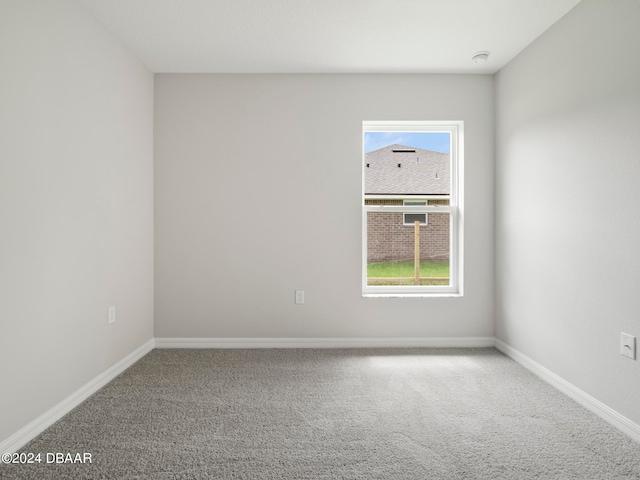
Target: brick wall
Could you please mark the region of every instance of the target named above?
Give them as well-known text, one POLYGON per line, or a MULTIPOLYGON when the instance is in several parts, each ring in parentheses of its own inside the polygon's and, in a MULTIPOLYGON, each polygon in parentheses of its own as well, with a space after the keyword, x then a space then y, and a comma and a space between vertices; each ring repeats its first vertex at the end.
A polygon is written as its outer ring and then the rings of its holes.
MULTIPOLYGON (((414 257, 414 225, 408 226, 403 225, 403 214, 399 212, 367 212, 367 259, 368 263, 395 261, 412 261, 414 257)), ((449 261, 450 217, 448 213, 429 213, 427 224, 420 227, 420 261, 449 261)))

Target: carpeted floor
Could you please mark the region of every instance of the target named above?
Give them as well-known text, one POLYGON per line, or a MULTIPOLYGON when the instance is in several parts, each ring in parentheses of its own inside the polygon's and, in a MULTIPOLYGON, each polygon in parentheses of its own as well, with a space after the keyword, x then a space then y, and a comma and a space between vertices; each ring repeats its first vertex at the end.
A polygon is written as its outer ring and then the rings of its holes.
POLYGON ((494 349, 351 349, 339 350, 289 349, 285 350, 155 350, 23 448, 21 452, 42 454, 42 464, 0 466, 0 478, 9 479, 444 479, 522 480, 527 479, 640 479, 640 446, 494 349), (91 453, 92 464, 46 463, 46 453, 91 453))

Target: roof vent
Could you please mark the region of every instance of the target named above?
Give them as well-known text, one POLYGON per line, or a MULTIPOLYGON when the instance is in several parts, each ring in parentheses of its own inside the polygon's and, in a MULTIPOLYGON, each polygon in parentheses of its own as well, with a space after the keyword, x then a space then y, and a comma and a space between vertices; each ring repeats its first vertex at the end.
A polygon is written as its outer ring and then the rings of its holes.
POLYGON ((369 168, 370 166, 370 164, 368 163, 366 163, 366 167, 369 168))
POLYGON ((392 149, 392 152, 395 153, 414 153, 417 151, 414 149, 392 149))
POLYGON ((401 168, 401 165, 403 164, 399 163, 397 164, 398 168, 401 168))

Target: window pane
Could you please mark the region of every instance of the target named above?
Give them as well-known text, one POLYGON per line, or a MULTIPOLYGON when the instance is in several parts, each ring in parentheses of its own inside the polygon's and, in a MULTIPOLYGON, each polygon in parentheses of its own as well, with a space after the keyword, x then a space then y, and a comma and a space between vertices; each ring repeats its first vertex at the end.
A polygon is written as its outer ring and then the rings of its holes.
POLYGON ((449 212, 423 214, 396 212, 367 212, 367 285, 450 285, 449 274, 450 246, 450 216, 449 212), (416 225, 404 225, 404 215, 427 215, 427 225, 420 225, 416 236, 416 225), (418 244, 419 268, 416 272, 416 240, 418 244))
POLYGON ((450 194, 450 133, 446 132, 365 132, 365 195, 429 195, 447 198, 450 194))
POLYGON ((408 225, 413 226, 416 221, 417 221, 422 225, 426 225, 427 223, 427 214, 425 213, 405 213, 404 216, 404 225, 408 225))

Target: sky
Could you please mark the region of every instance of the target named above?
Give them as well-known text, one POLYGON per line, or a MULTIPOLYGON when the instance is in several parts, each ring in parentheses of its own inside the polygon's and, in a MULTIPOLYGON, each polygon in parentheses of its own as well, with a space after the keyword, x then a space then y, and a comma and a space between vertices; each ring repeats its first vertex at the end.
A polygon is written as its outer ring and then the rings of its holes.
POLYGON ((398 144, 411 147, 418 148, 449 154, 450 152, 449 132, 364 132, 364 148, 366 153, 394 144, 398 144))

